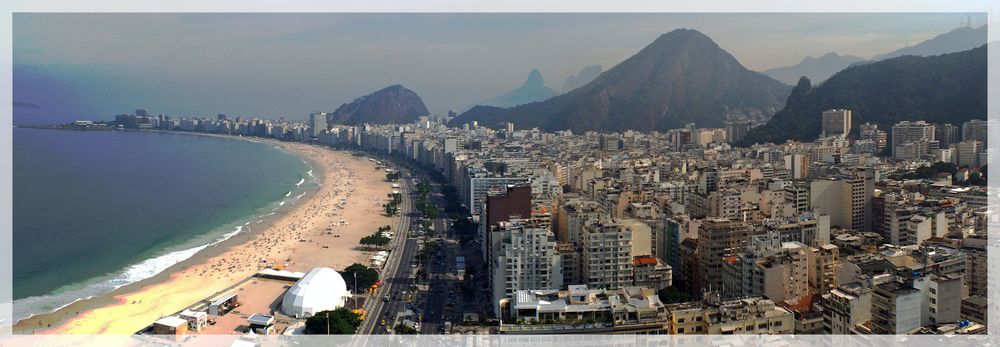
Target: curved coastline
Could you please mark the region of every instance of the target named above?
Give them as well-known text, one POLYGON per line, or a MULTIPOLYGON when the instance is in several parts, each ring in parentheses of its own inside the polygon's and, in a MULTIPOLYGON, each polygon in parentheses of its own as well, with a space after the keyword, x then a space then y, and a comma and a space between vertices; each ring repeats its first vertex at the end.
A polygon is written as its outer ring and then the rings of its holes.
POLYGON ((251 233, 242 233, 213 247, 215 256, 206 252, 185 261, 147 281, 123 287, 112 293, 74 304, 54 313, 21 323, 13 329, 17 334, 133 334, 159 318, 180 311, 214 295, 219 291, 245 280, 267 265, 261 261, 267 259, 275 265, 282 263, 288 271, 307 271, 319 265, 340 269, 354 263, 364 263, 373 253, 356 248, 360 239, 381 226, 394 223, 398 217, 385 217, 380 206, 387 201, 392 189, 382 176, 369 174, 377 167, 371 162, 342 151, 299 143, 253 140, 271 143, 298 154, 313 166, 313 171, 321 183, 316 193, 303 196, 292 194, 288 198, 301 198, 298 204, 273 218, 274 222, 251 233), (344 199, 351 201, 345 205, 337 203, 344 199))
MULTIPOLYGON (((23 334, 60 326, 73 319, 80 313, 119 302, 118 298, 146 287, 166 282, 174 275, 206 259, 218 256, 235 247, 254 239, 257 235, 271 227, 277 220, 291 212, 299 205, 299 200, 289 191, 278 199, 237 219, 202 233, 200 238, 212 240, 206 243, 173 245, 167 249, 178 248, 172 251, 128 265, 116 273, 95 277, 103 280, 81 288, 76 288, 67 292, 84 292, 91 286, 95 286, 110 280, 127 281, 107 292, 77 298, 48 312, 34 312, 29 315, 15 318, 16 322, 12 328, 14 334, 23 334), (128 282, 129 272, 141 271, 159 261, 173 263, 161 269, 153 269, 153 275, 132 274, 140 279, 128 282)), ((141 132, 210 137, 232 140, 240 140, 270 146, 300 160, 306 166, 301 179, 294 189, 300 199, 304 195, 318 191, 322 183, 323 173, 315 174, 317 163, 309 157, 280 145, 278 141, 248 137, 198 133, 179 131, 143 130, 141 132)), ((46 300, 63 293, 54 292, 45 295, 22 298, 14 301, 15 306, 21 300, 46 300)))

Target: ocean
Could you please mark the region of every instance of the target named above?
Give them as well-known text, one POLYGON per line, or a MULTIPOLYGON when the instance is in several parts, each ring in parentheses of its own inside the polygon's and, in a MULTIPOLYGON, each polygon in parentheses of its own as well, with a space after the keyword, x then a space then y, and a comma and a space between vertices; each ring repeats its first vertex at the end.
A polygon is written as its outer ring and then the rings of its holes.
POLYGON ((207 247, 253 228, 255 224, 288 208, 304 195, 316 189, 318 181, 305 161, 270 144, 213 137, 149 132, 107 131, 74 131, 13 128, 13 272, 14 318, 18 320, 42 313, 48 313, 78 300, 107 293, 119 287, 151 277, 207 247))

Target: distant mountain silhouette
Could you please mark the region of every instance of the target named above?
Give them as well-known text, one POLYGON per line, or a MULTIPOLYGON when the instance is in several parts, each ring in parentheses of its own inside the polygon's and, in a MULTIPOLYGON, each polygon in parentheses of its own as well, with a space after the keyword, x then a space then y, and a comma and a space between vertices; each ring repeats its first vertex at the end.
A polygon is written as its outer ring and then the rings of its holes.
POLYGON ((841 56, 834 52, 830 52, 818 58, 806 57, 799 64, 766 70, 763 73, 784 83, 791 85, 795 85, 801 76, 806 76, 811 80, 819 83, 854 63, 865 60, 859 57, 849 55, 841 56))
POLYGON ((603 70, 601 65, 595 65, 593 66, 588 66, 583 68, 578 74, 567 77, 560 92, 562 93, 566 93, 582 86, 588 83, 597 77, 603 70))
POLYGON ((878 124, 880 128, 890 129, 893 124, 903 120, 924 120, 934 123, 949 123, 958 125, 971 119, 986 119, 987 100, 986 57, 986 45, 961 52, 928 57, 904 56, 850 67, 832 76, 822 84, 814 88, 808 78, 802 78, 787 100, 785 108, 776 114, 763 126, 752 129, 738 145, 746 146, 756 143, 783 143, 788 140, 811 141, 817 138, 821 129, 820 119, 822 110, 841 108, 852 110, 853 133, 857 133, 860 124, 867 122, 878 124))
POLYGON ((692 122, 705 127, 722 126, 727 117, 739 116, 763 120, 780 108, 782 102, 788 94, 790 87, 762 74, 748 70, 731 55, 702 33, 687 29, 678 29, 661 36, 637 53, 585 85, 550 99, 509 108, 482 106, 474 107, 451 121, 448 125, 457 126, 475 121, 484 126, 497 128, 506 122, 513 122, 517 128, 539 127, 549 131, 567 129, 577 132, 589 131, 662 130, 677 128, 692 122))
POLYGON ((532 69, 526 80, 521 86, 502 95, 476 103, 475 105, 493 106, 500 107, 509 107, 547 99, 558 94, 557 92, 545 85, 543 75, 536 69, 532 69))
POLYGON ((875 56, 873 60, 882 60, 906 55, 929 56, 963 51, 975 48, 987 43, 987 31, 985 25, 978 28, 964 27, 959 28, 919 43, 913 46, 902 48, 892 52, 875 56))
POLYGON ((349 103, 343 104, 327 117, 329 123, 351 125, 367 123, 379 124, 406 123, 415 121, 421 116, 425 116, 429 114, 428 110, 418 95, 414 92, 400 85, 393 85, 356 99, 349 103))

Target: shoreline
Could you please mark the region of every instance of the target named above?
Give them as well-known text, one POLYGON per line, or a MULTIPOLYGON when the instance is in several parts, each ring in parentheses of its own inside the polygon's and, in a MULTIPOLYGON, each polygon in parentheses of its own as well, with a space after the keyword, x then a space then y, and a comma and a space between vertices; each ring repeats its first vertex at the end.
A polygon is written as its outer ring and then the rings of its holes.
MULTIPOLYGON (((244 258, 253 253, 253 260, 260 253, 265 253, 258 245, 277 229, 296 230, 295 218, 322 219, 319 215, 314 217, 303 216, 308 211, 316 212, 324 195, 329 195, 335 188, 333 183, 344 179, 334 179, 334 172, 341 170, 330 165, 334 161, 354 161, 353 166, 368 166, 370 162, 358 159, 345 152, 301 143, 285 142, 250 137, 171 131, 153 131, 147 132, 215 137, 236 140, 241 140, 276 146, 280 150, 295 156, 307 164, 313 173, 318 187, 303 190, 306 196, 289 208, 282 208, 273 215, 262 219, 263 223, 253 223, 256 218, 250 217, 250 230, 241 232, 225 240, 198 251, 194 255, 171 266, 152 277, 128 284, 107 293, 76 301, 52 312, 37 314, 17 322, 13 327, 13 334, 51 333, 90 334, 110 333, 119 334, 129 334, 142 328, 129 329, 113 320, 103 319, 102 323, 94 325, 92 321, 102 321, 94 318, 95 312, 120 307, 152 306, 159 309, 180 307, 168 312, 150 312, 148 308, 143 312, 147 315, 157 314, 147 321, 139 321, 143 327, 160 316, 167 315, 196 303, 202 298, 191 300, 193 293, 186 295, 175 295, 175 299, 159 297, 155 304, 145 305, 141 296, 145 293, 170 292, 169 287, 181 292, 205 292, 205 288, 217 290, 242 280, 260 269, 259 263, 255 268, 250 263, 232 264, 224 259, 240 249, 244 258), (228 265, 229 275, 223 276, 220 264, 228 265), (214 261, 216 265, 211 270, 207 270, 214 261)), ((367 230, 361 230, 337 245, 323 245, 331 251, 338 249, 342 252, 335 252, 356 262, 364 263, 366 253, 353 249, 358 243, 348 241, 371 233, 367 230)), ((308 266, 328 266, 340 269, 350 264, 313 264, 317 261, 310 261, 308 266)), ((294 250, 304 247, 288 247, 282 252, 291 255, 288 259, 299 258, 294 250)))
MULTIPOLYGON (((242 231, 218 243, 194 245, 185 248, 197 247, 203 245, 208 245, 191 256, 172 265, 153 276, 124 285, 108 292, 78 299, 49 312, 37 313, 16 321, 12 328, 13 334, 26 334, 42 332, 60 326, 73 319, 81 313, 119 302, 114 298, 140 290, 144 287, 163 283, 169 280, 172 274, 182 271, 198 263, 198 261, 217 256, 236 246, 250 241, 260 233, 269 228, 282 217, 292 211, 299 202, 287 208, 281 208, 272 215, 261 218, 256 212, 248 215, 242 219, 229 222, 245 227, 242 231), (253 220, 263 220, 263 223, 254 223, 253 220), (239 222, 248 222, 248 225, 239 222), (42 322, 41 326, 36 322, 42 322)), ((128 131, 212 137, 230 140, 239 140, 266 145, 277 145, 280 141, 270 141, 248 137, 213 134, 203 134, 190 132, 153 130, 149 131, 139 130, 128 131)), ((307 163, 307 171, 316 171, 317 163, 309 158, 279 146, 279 150, 307 163)), ((23 128, 46 130, 62 130, 85 131, 69 128, 23 127, 23 128)), ((315 194, 319 186, 303 191, 308 194, 315 194)), ((318 184, 322 183, 323 176, 321 172, 315 177, 318 184)), ((271 203, 276 204, 288 197, 283 197, 271 203)), ((127 265, 121 271, 125 270, 136 263, 127 265)), ((110 132, 117 129, 102 129, 110 132)), ((152 258, 138 261, 141 262, 152 258)))

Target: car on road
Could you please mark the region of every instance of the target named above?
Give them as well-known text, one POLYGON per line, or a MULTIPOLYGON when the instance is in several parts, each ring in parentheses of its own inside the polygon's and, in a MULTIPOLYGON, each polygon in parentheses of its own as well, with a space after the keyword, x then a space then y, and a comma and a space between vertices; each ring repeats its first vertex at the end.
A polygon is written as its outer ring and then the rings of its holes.
POLYGON ((387 302, 390 301, 390 297, 387 293, 383 298, 383 302, 387 302))

